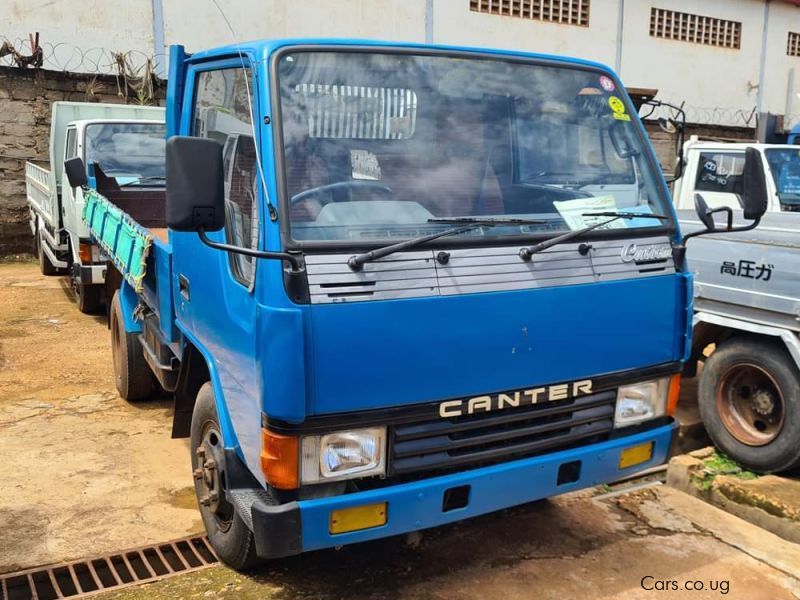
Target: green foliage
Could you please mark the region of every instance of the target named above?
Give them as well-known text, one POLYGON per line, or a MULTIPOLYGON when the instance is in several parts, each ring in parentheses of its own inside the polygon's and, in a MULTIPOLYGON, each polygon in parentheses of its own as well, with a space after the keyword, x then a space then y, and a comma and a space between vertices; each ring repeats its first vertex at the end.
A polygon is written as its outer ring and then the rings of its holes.
POLYGON ((743 468, 734 461, 722 453, 715 451, 712 455, 703 460, 704 467, 703 471, 694 474, 694 480, 700 490, 707 491, 711 488, 716 477, 722 475, 744 480, 750 480, 758 478, 758 474, 743 468))

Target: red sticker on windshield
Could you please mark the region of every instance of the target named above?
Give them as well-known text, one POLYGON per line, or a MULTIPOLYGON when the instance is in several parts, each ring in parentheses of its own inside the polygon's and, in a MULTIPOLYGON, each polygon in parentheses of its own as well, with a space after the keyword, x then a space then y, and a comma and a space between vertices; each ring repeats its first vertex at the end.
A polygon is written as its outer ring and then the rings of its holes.
POLYGON ((607 76, 604 75, 599 78, 599 82, 602 88, 607 92, 613 92, 615 89, 615 85, 613 81, 607 76))

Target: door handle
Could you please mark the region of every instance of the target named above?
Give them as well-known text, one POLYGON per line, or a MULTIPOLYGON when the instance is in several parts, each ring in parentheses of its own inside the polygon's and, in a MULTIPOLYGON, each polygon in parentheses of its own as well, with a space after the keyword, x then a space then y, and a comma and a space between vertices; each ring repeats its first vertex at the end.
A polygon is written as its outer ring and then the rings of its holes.
POLYGON ((190 301, 190 283, 187 277, 183 274, 179 274, 179 293, 186 301, 190 301))

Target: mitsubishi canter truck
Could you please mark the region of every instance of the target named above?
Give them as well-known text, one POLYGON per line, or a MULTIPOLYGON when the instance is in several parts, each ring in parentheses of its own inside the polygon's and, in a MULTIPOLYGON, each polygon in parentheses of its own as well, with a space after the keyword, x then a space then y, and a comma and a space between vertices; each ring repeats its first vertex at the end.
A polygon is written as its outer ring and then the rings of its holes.
MULTIPOLYGON (((163 220, 145 225, 103 195, 88 189, 84 217, 91 235, 124 279, 111 304, 112 349, 117 388, 128 401, 144 400, 157 386, 175 394, 173 435, 189 437, 196 494, 209 538, 221 560, 240 570, 259 560, 412 532, 618 479, 666 461, 676 430, 675 411, 681 371, 690 351, 692 285, 671 200, 646 133, 620 80, 606 66, 578 60, 508 51, 345 40, 271 40, 186 54, 180 45, 171 49, 167 113, 166 192, 163 220)), ((758 187, 744 197, 755 225, 763 209, 758 187)), ((74 185, 86 185, 85 170, 79 159, 69 164, 74 185)))

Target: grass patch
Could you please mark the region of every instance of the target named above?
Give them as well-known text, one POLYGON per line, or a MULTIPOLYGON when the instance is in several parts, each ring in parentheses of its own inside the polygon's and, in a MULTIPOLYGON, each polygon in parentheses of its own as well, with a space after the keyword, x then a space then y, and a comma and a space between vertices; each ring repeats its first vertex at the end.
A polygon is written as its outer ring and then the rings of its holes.
POLYGON ((710 490, 716 477, 722 475, 744 480, 750 480, 758 478, 758 474, 743 468, 724 454, 715 451, 712 455, 702 461, 704 466, 702 471, 697 472, 692 476, 699 489, 706 491, 710 490))

